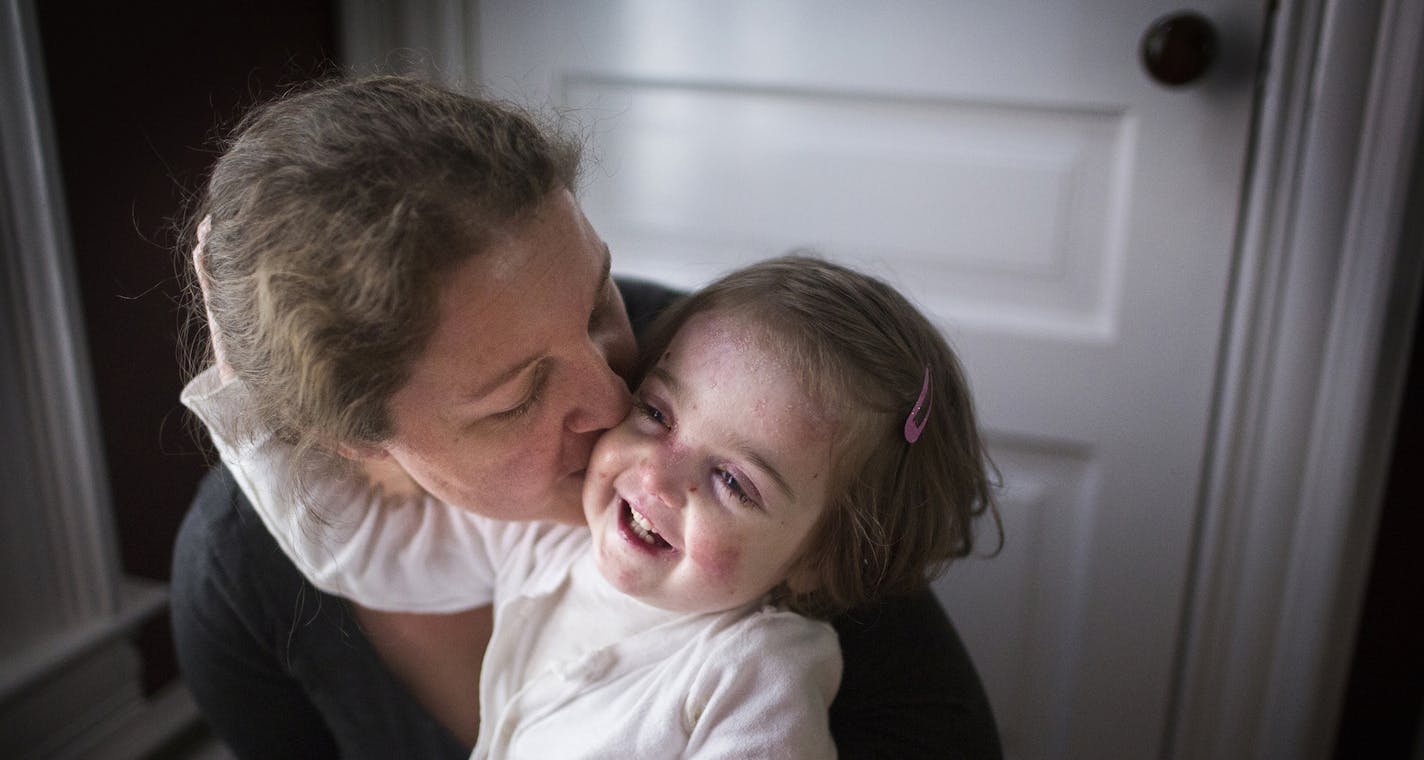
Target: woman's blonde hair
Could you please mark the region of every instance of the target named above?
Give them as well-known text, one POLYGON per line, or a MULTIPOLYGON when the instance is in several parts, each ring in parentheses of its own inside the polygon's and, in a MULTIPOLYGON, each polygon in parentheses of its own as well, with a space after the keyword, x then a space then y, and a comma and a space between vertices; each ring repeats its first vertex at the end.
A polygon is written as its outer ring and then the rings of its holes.
POLYGON ((203 250, 209 309, 229 364, 252 391, 262 421, 305 450, 384 441, 394 432, 387 401, 400 388, 435 327, 442 277, 539 207, 554 190, 575 186, 579 147, 511 106, 453 92, 426 82, 393 76, 324 84, 253 109, 238 125, 213 171, 201 204, 192 220, 211 219, 203 250))
POLYGON ((960 364, 940 332, 895 289, 875 278, 811 256, 794 255, 761 262, 728 275, 674 305, 655 323, 638 376, 652 368, 681 326, 696 314, 716 310, 750 319, 766 330, 799 374, 808 394, 838 415, 832 482, 825 511, 800 551, 791 575, 809 582, 788 584, 777 590, 777 599, 800 613, 829 618, 859 604, 919 589, 951 560, 969 555, 975 545, 974 519, 989 514, 1002 543, 1002 528, 993 499, 993 467, 980 440, 970 392, 960 364), (927 402, 914 418, 924 429, 915 441, 906 440, 906 421, 926 384, 929 375, 927 402))

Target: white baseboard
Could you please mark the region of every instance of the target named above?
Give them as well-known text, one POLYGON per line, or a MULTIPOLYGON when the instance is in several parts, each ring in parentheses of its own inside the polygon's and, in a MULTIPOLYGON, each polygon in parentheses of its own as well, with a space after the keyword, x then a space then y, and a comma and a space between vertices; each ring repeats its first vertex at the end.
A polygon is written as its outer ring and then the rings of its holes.
POLYGON ((144 758, 199 722, 199 712, 186 688, 179 682, 147 698, 141 691, 141 661, 130 637, 139 625, 163 609, 167 596, 161 585, 145 582, 125 582, 118 613, 77 626, 0 658, 0 757, 60 759, 67 758, 144 758))

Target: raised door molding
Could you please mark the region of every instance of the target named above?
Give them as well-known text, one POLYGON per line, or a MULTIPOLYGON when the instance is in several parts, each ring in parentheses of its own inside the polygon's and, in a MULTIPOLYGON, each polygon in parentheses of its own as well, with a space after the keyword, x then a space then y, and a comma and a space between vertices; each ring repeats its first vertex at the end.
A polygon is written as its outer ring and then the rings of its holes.
POLYGON ((1420 202, 1421 105, 1424 101, 1424 0, 1304 0, 1280 3, 1261 101, 1230 327, 1196 547, 1194 585, 1182 646, 1177 692, 1164 757, 1327 758, 1331 755, 1379 510, 1419 292, 1422 258, 1419 237, 1406 235, 1407 210, 1420 202))
POLYGON ((398 3, 380 0, 339 0, 339 43, 344 52, 342 66, 354 74, 419 74, 457 88, 472 88, 478 83, 478 52, 475 47, 478 36, 478 4, 472 0, 404 0, 398 3))

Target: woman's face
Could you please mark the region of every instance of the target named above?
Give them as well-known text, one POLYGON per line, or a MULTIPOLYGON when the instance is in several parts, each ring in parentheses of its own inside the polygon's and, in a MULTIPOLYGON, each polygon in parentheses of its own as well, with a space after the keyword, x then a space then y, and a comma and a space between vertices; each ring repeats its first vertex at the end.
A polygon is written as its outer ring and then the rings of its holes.
POLYGON ((622 420, 630 405, 624 379, 637 349, 620 295, 609 275, 609 250, 585 218, 571 194, 562 189, 552 193, 533 218, 455 269, 441 289, 438 324, 423 354, 414 362, 409 380, 389 401, 396 433, 379 449, 400 464, 420 486, 444 501, 490 517, 515 520, 546 519, 581 523, 580 496, 590 452, 601 432, 622 420))

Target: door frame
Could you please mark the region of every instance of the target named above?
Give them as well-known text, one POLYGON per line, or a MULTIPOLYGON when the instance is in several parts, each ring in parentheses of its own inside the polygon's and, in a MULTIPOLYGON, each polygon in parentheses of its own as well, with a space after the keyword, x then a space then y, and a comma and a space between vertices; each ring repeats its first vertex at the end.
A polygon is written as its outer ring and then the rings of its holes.
POLYGON ((1252 757, 1326 758, 1332 753, 1398 417, 1424 262, 1417 225, 1404 217, 1424 201, 1424 141, 1420 115, 1424 94, 1424 0, 1284 0, 1275 8, 1258 97, 1252 151, 1202 490, 1187 604, 1162 756, 1177 758, 1252 757))
POLYGON ((180 686, 145 696, 138 652, 128 637, 167 606, 163 585, 124 575, 118 557, 108 473, 102 451, 89 352, 84 329, 34 0, 0 0, 0 301, 0 355, 9 365, 0 384, 0 407, 21 412, 0 425, 0 447, 26 477, 13 477, 0 504, 0 553, 23 560, 28 594, 0 598, 0 618, 24 620, 30 629, 0 645, 0 744, 20 756, 144 756, 199 717, 197 708, 180 686))

